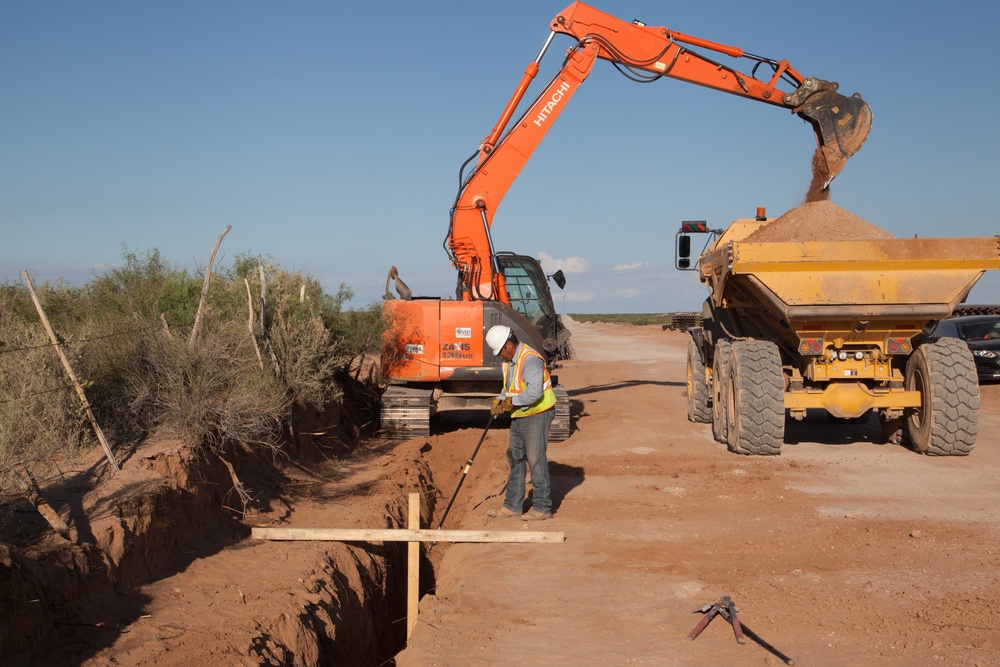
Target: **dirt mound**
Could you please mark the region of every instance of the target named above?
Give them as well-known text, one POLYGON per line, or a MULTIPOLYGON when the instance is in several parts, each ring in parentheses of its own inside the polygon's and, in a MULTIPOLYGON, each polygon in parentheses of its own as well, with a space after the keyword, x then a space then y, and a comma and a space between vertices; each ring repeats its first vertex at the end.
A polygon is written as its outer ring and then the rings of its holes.
POLYGON ((747 236, 746 241, 754 242, 763 241, 819 241, 870 240, 895 238, 890 234, 827 200, 806 203, 789 211, 747 236))

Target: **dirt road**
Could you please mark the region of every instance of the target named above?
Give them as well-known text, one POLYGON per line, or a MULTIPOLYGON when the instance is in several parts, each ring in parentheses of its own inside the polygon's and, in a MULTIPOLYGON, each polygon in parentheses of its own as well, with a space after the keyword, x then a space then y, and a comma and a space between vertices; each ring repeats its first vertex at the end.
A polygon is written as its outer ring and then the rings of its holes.
MULTIPOLYGON (((740 457, 713 441, 710 427, 685 420, 685 334, 646 327, 570 324, 577 358, 557 371, 573 402, 574 433, 549 449, 556 516, 540 524, 488 519, 485 512, 499 504, 506 477, 506 430, 491 428, 444 528, 561 531, 562 544, 441 544, 429 555, 416 630, 395 661, 400 667, 439 665, 780 665, 779 660, 752 642, 740 646, 721 617, 713 621, 694 642, 684 639, 701 618, 693 609, 731 595, 745 624, 801 666, 1000 665, 1000 482, 1000 385, 983 386, 979 442, 968 458, 929 458, 897 446, 877 445, 878 427, 832 424, 821 418, 788 423, 781 457, 740 457)), ((262 475, 242 466, 238 473, 254 487, 261 509, 240 523, 218 506, 229 483, 226 471, 193 449, 172 442, 144 443, 114 477, 64 469, 66 479, 104 479, 74 500, 69 487, 51 496, 73 525, 74 540, 41 553, 31 570, 17 569, 10 551, 0 551, 0 565, 31 576, 13 580, 23 613, 5 618, 0 647, 16 632, 45 639, 23 661, 4 654, 14 665, 248 665, 391 664, 405 637, 405 545, 265 541, 248 539, 248 525, 337 528, 380 528, 404 525, 407 493, 423 493, 423 524, 435 527, 484 423, 446 426, 442 434, 393 446, 382 443, 306 472, 292 463, 262 475), (107 572, 111 583, 101 588, 92 581, 96 572, 107 572), (39 627, 44 609, 53 624, 47 635, 39 627)), ((9 514, 13 534, 45 534, 46 527, 22 509, 9 514)), ((77 471, 96 471, 100 452, 77 471)))
MULTIPOLYGON (((1000 385, 983 387, 980 438, 973 454, 965 458, 926 458, 901 447, 877 445, 878 425, 835 425, 818 416, 802 423, 790 422, 780 458, 740 458, 712 440, 710 427, 685 420, 685 335, 647 327, 571 324, 577 358, 558 371, 573 401, 576 429, 569 440, 550 447, 555 504, 554 520, 539 524, 486 519, 486 510, 498 504, 505 477, 504 433, 491 434, 477 461, 478 473, 459 497, 465 514, 450 528, 563 531, 564 544, 453 545, 439 563, 436 590, 421 600, 419 621, 407 649, 396 658, 400 667, 461 664, 584 665, 779 665, 781 661, 750 641, 741 646, 722 618, 714 620, 694 642, 685 638, 702 616, 691 611, 728 594, 735 600, 744 623, 801 666, 1000 664, 1000 577, 1000 437, 1000 385)), ((430 454, 445 447, 473 447, 478 432, 470 429, 432 440, 430 454)))

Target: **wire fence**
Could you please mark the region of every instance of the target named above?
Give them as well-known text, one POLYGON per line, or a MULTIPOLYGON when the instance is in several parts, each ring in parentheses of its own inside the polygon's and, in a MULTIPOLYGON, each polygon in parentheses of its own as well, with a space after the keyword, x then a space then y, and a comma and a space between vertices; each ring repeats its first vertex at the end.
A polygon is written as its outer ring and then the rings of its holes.
MULTIPOLYGON (((148 331, 161 329, 165 324, 162 323, 120 331, 115 331, 100 335, 89 336, 56 343, 47 343, 27 346, 7 347, 0 340, 0 355, 18 352, 25 352, 39 350, 59 346, 72 348, 83 344, 148 331)), ((26 400, 43 395, 74 389, 73 384, 67 384, 58 387, 27 393, 14 398, 6 398, 0 397, 0 404, 12 403, 26 400)), ((85 384, 91 384, 105 379, 109 376, 91 377, 83 380, 85 384)), ((176 324, 167 323, 167 326, 176 326, 176 324)))

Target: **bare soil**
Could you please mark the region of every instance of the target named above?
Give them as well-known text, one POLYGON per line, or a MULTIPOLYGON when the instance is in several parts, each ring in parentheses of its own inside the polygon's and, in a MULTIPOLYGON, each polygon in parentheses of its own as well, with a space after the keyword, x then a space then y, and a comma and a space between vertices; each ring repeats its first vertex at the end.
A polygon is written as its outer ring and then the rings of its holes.
POLYGON ((747 236, 746 240, 754 242, 771 241, 833 241, 889 239, 894 237, 889 233, 842 208, 827 199, 805 203, 788 211, 747 236))
POLYGON ((571 324, 578 358, 558 372, 574 403, 576 430, 568 441, 550 447, 556 506, 553 521, 537 524, 485 518, 485 509, 497 504, 504 473, 502 433, 480 457, 481 478, 469 488, 462 528, 562 530, 563 545, 453 545, 440 563, 436 592, 421 601, 419 622, 408 648, 397 657, 397 665, 512 664, 779 665, 779 660, 751 642, 740 646, 722 619, 714 620, 694 642, 684 639, 702 616, 691 611, 726 594, 735 600, 744 623, 800 665, 987 665, 1000 663, 1000 608, 990 603, 1000 592, 1000 486, 996 483, 1000 460, 1000 385, 982 387, 981 437, 975 451, 966 458, 929 458, 897 446, 878 445, 878 424, 836 425, 819 416, 802 423, 790 422, 780 458, 739 457, 712 440, 710 426, 685 420, 685 334, 661 332, 658 328, 571 324))
POLYGON ((223 507, 232 504, 226 471, 175 442, 148 443, 136 451, 110 483, 98 459, 67 470, 61 487, 45 490, 74 531, 71 545, 46 530, 29 508, 8 502, 0 519, 0 594, 0 648, 10 664, 151 665, 410 665, 511 664, 780 665, 779 660, 751 641, 741 646, 722 618, 714 619, 694 642, 684 638, 701 618, 693 609, 731 595, 745 624, 800 665, 1000 665, 1000 576, 1000 440, 1000 384, 981 387, 980 439, 969 457, 933 458, 879 442, 878 424, 833 424, 820 414, 788 424, 781 457, 740 457, 713 441, 710 426, 685 420, 685 334, 647 327, 569 322, 576 357, 556 372, 571 397, 575 429, 568 440, 549 447, 556 513, 550 522, 487 519, 486 510, 499 505, 506 476, 506 429, 490 428, 444 528, 559 531, 566 537, 560 544, 439 544, 424 558, 419 623, 405 646, 405 545, 259 541, 248 539, 250 525, 341 528, 402 526, 408 492, 423 494, 422 523, 435 527, 486 420, 441 421, 442 434, 393 446, 375 441, 331 459, 301 459, 299 465, 243 460, 236 471, 255 488, 261 509, 243 519, 223 507))

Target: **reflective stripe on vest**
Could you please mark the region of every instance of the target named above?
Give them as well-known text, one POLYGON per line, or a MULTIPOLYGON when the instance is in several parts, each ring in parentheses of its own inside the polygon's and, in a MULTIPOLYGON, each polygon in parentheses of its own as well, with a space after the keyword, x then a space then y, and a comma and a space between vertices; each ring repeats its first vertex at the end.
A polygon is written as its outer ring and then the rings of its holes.
MULTIPOLYGON (((513 361, 515 371, 512 386, 505 386, 504 391, 507 396, 515 396, 523 392, 526 387, 522 377, 525 360, 530 356, 538 357, 543 363, 543 395, 531 405, 515 408, 511 414, 512 418, 524 417, 540 413, 552 408, 556 403, 556 398, 552 386, 551 378, 543 357, 528 345, 521 344, 516 352, 513 361)), ((502 369, 505 385, 508 383, 511 362, 502 362, 502 369)))

